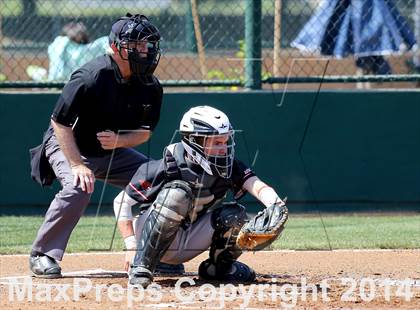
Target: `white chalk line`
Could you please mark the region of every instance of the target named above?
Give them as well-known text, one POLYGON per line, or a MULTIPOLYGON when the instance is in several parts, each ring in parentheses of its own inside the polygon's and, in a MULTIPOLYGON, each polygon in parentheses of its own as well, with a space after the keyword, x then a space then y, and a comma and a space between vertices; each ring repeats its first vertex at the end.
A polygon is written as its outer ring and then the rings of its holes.
MULTIPOLYGON (((30 275, 20 275, 12 276, 0 277, 0 285, 9 285, 12 283, 9 281, 4 283, 4 280, 22 279, 26 279, 30 278, 44 280, 59 280, 66 279, 66 277, 79 278, 77 277, 84 278, 88 276, 92 276, 92 279, 99 278, 110 278, 108 279, 117 278, 127 278, 127 271, 115 270, 93 269, 84 270, 62 273, 62 277, 57 278, 53 279, 39 278, 33 277, 30 275), (110 275, 107 277, 105 276, 110 275)), ((31 283, 35 286, 37 285, 48 286, 55 286, 66 285, 69 283, 31 283)), ((186 272, 181 276, 193 277, 199 274, 192 272, 186 272)), ((160 274, 156 274, 155 278, 164 277, 170 278, 175 276, 170 275, 160 274)), ((19 284, 25 284, 25 282, 13 282, 19 284)))
MULTIPOLYGON (((62 273, 62 277, 54 279, 49 279, 50 280, 64 279, 66 276, 70 276, 77 277, 77 276, 84 277, 89 275, 102 274, 104 275, 109 274, 115 274, 120 275, 122 276, 128 274, 124 271, 115 271, 100 269, 91 269, 87 270, 84 270, 62 273)), ((0 281, 2 280, 15 279, 19 279, 32 278, 32 276, 30 275, 18 275, 14 276, 0 277, 0 281)), ((48 280, 48 279, 42 278, 38 278, 41 279, 48 280)), ((0 282, 0 284, 5 284, 4 282, 0 282)), ((6 283, 9 284, 9 282, 6 283)))
MULTIPOLYGON (((78 278, 76 277, 84 278, 87 276, 97 276, 91 278, 105 278, 107 274, 109 277, 107 278, 127 277, 127 272, 119 270, 92 269, 84 270, 62 273, 62 278, 51 279, 37 278, 43 280, 55 280, 64 279, 67 277, 78 278)), ((420 287, 420 279, 403 279, 381 278, 372 278, 372 280, 378 283, 386 283, 392 286, 407 284, 414 287, 420 287)), ((15 276, 0 277, 0 285, 10 285, 12 282, 8 281, 4 283, 4 280, 18 279, 22 279, 33 278, 29 275, 17 275, 15 276)), ((69 283, 31 283, 35 286, 39 285, 46 286, 55 286, 66 285, 69 283)), ((197 276, 197 273, 190 272, 186 272, 181 276, 186 277, 191 276, 189 277, 197 276)), ((264 278, 268 278, 277 279, 278 275, 265 274, 264 278)), ((337 280, 342 279, 339 277, 329 277, 328 280, 337 280)), ((160 275, 156 275, 156 277, 168 277, 161 273, 160 275)), ((25 284, 25 282, 14 282, 16 284, 25 284)), ((278 282, 274 281, 272 284, 276 284, 278 282)))

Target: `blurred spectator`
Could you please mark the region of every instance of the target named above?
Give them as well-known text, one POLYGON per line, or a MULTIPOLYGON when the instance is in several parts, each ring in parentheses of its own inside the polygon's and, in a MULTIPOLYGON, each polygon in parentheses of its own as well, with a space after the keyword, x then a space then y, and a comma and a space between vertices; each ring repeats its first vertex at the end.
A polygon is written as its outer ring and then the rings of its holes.
POLYGON ((383 56, 407 51, 415 46, 415 38, 406 20, 399 12, 392 0, 324 0, 316 12, 302 29, 291 45, 305 52, 318 53, 341 58, 351 55, 355 57, 357 67, 361 69, 358 71, 367 74, 388 74, 392 73, 391 67, 383 56))
MULTIPOLYGON (((409 68, 411 73, 415 73, 420 74, 420 49, 418 45, 419 45, 420 39, 420 0, 416 0, 415 3, 415 7, 413 16, 414 22, 414 30, 417 43, 412 59, 407 62, 407 64, 409 68)), ((420 83, 417 84, 420 86, 420 83)))
MULTIPOLYGON (((378 55, 376 56, 372 56, 356 57, 355 64, 357 68, 356 75, 360 76, 363 75, 385 75, 392 74, 392 70, 390 65, 383 56, 378 55)), ((357 88, 363 88, 367 89, 372 87, 369 82, 358 82, 356 85, 357 88)))
POLYGON ((108 36, 101 37, 90 43, 88 32, 86 26, 81 22, 70 22, 64 26, 60 35, 56 37, 52 43, 48 47, 49 66, 48 77, 47 76, 47 70, 41 67, 32 65, 27 68, 27 73, 33 80, 38 81, 48 80, 49 81, 65 81, 69 80, 70 76, 73 71, 89 61, 104 54, 109 47, 108 36))
POLYGON ((420 73, 420 49, 418 45, 419 45, 420 37, 420 0, 416 0, 415 5, 414 22, 415 20, 415 34, 417 42, 417 46, 414 57, 413 58, 413 62, 415 66, 417 73, 420 73))
POLYGON ((361 74, 368 75, 377 75, 375 74, 382 75, 391 74, 392 72, 391 68, 389 64, 385 59, 383 56, 367 56, 363 57, 357 57, 355 63, 358 68, 362 70, 361 74))
POLYGON ((92 42, 90 42, 87 30, 84 24, 80 22, 71 22, 63 27, 62 34, 56 38, 48 47, 49 65, 48 80, 68 80, 72 72, 90 60, 104 54, 109 45, 108 37, 104 36, 92 42))
POLYGON ((89 37, 86 26, 81 22, 70 22, 63 27, 62 31, 61 36, 67 36, 70 40, 80 44, 85 44, 89 43, 89 37))

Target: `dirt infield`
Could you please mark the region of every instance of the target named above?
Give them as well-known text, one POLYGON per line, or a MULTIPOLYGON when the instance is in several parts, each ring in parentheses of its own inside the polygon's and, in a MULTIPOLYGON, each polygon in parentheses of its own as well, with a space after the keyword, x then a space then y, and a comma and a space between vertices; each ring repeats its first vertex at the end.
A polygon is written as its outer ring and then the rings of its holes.
POLYGON ((126 275, 121 270, 124 253, 94 253, 66 255, 61 265, 63 269, 63 278, 51 280, 37 279, 28 276, 28 257, 24 255, 0 256, 0 309, 45 309, 53 307, 57 309, 115 309, 119 308, 152 309, 234 309, 258 309, 289 308, 293 307, 314 309, 347 308, 370 309, 420 309, 420 250, 366 250, 362 251, 340 250, 338 251, 286 251, 246 253, 241 257, 242 261, 252 266, 258 274, 257 280, 251 284, 205 283, 199 280, 196 272, 198 265, 207 255, 203 255, 186 264, 186 274, 182 277, 167 277, 157 276, 154 287, 144 290, 128 287, 126 275))

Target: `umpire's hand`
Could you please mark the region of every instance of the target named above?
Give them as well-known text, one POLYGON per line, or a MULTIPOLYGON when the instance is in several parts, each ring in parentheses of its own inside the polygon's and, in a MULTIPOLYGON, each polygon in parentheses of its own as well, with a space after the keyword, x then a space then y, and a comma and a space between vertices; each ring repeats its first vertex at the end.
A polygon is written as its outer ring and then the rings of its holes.
POLYGON ((71 167, 74 178, 74 179, 73 183, 76 187, 79 183, 82 189, 82 190, 88 193, 93 193, 94 189, 94 187, 95 177, 93 173, 89 168, 82 164, 78 164, 71 167))
POLYGON ((106 150, 111 150, 116 148, 119 147, 118 141, 119 139, 118 135, 114 132, 109 130, 105 131, 99 132, 97 134, 97 138, 101 144, 102 148, 106 150))

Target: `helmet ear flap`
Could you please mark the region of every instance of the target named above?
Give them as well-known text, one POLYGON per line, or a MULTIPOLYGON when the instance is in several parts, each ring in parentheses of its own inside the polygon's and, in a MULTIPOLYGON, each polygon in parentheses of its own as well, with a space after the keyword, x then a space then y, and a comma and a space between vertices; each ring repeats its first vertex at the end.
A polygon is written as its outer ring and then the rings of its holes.
POLYGON ((117 51, 118 51, 118 53, 121 59, 127 60, 124 56, 123 58, 122 52, 122 48, 121 41, 119 40, 117 40, 113 42, 117 51))
POLYGON ((193 136, 195 135, 189 135, 189 141, 196 144, 201 145, 199 146, 204 147, 204 141, 205 137, 193 136))

